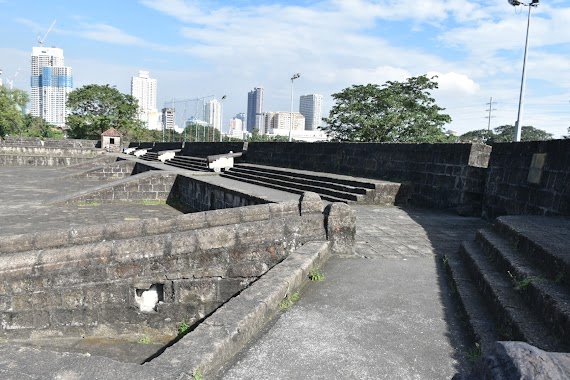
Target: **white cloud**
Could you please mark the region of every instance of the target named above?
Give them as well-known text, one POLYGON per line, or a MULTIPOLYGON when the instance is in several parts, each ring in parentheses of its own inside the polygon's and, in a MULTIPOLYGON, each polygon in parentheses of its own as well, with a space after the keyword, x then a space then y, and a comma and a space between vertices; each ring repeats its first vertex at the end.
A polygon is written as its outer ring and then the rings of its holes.
POLYGON ((438 83, 438 88, 441 93, 445 93, 454 96, 472 95, 477 93, 481 87, 477 83, 465 75, 453 72, 444 73, 444 74, 437 72, 428 72, 426 76, 430 77, 437 76, 433 79, 438 83))

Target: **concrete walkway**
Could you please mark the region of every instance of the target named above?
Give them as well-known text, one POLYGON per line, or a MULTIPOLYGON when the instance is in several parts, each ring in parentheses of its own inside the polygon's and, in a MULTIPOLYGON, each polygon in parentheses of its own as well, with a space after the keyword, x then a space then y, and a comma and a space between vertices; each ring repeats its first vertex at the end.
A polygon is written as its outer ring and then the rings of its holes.
POLYGON ((274 320, 261 337, 244 350, 236 362, 228 366, 219 378, 226 379, 448 379, 468 364, 466 357, 471 345, 463 330, 443 272, 442 255, 455 253, 462 240, 473 238, 475 230, 485 224, 478 218, 467 218, 441 211, 374 207, 370 206, 354 206, 357 216, 357 257, 332 257, 324 269, 325 281, 311 283, 304 289, 297 304, 274 320))

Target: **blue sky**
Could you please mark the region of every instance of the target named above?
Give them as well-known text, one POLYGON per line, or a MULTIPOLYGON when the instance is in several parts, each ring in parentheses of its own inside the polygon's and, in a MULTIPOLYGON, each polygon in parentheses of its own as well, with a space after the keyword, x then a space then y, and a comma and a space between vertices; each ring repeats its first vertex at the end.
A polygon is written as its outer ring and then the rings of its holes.
MULTIPOLYGON (((294 86, 296 108, 299 95, 313 93, 323 94, 325 115, 333 104, 330 95, 354 84, 381 83, 423 74, 438 75, 439 89, 432 94, 455 120, 445 128, 461 133, 487 127, 488 103, 493 96, 491 127, 515 123, 519 94, 527 16, 527 8, 513 7, 505 0, 472 1, 458 0, 303 0, 291 1, 100 0, 95 2, 63 0, 0 0, 0 64, 4 79, 14 79, 14 87, 29 91, 30 49, 37 45, 36 38, 46 32, 53 20, 58 19, 43 45, 64 48, 65 63, 73 68, 75 88, 92 83, 116 85, 119 90, 129 94, 131 77, 146 69, 158 82, 158 109, 169 101, 215 95, 219 100, 224 94, 224 130, 231 116, 246 111, 248 91, 260 85, 265 89, 265 111, 288 111, 290 106, 291 75, 298 72, 302 74, 294 86)), ((570 0, 542 1, 532 14, 523 124, 545 129, 559 138, 570 125, 570 0)), ((192 116, 195 112, 195 103, 178 103, 177 113, 192 116)))

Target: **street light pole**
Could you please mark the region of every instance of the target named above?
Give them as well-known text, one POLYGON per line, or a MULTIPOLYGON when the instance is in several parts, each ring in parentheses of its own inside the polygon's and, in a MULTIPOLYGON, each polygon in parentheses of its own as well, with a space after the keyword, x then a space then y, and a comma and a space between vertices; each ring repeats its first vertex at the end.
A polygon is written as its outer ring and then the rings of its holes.
POLYGON ((521 83, 519 99, 517 118, 515 125, 514 142, 520 142, 521 138, 522 126, 522 115, 524 103, 524 97, 526 82, 526 68, 528 48, 529 32, 531 15, 531 11, 533 7, 537 7, 539 4, 539 0, 532 0, 532 2, 526 4, 515 0, 508 0, 511 5, 516 6, 521 5, 529 7, 528 13, 526 34, 523 64, 521 83))
POLYGON ((220 142, 224 141, 222 139, 223 117, 223 103, 226 98, 226 95, 223 95, 221 99, 220 122, 220 142))
POLYGON ((289 142, 293 141, 292 140, 293 119, 293 86, 294 80, 299 78, 300 77, 300 73, 295 73, 291 78, 291 98, 290 117, 290 121, 289 138, 289 142))

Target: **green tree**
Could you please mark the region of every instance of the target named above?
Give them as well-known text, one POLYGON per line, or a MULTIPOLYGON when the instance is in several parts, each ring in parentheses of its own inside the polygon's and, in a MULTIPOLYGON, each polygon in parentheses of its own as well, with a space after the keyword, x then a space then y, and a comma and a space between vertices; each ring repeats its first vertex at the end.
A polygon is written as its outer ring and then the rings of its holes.
MULTIPOLYGON (((472 131, 466 133, 460 136, 461 141, 479 142, 488 144, 492 144, 496 142, 512 142, 514 137, 514 125, 503 125, 495 128, 491 132, 485 129, 472 131)), ((521 141, 536 141, 549 140, 553 138, 553 135, 543 130, 535 128, 531 126, 523 126, 521 133, 521 141)))
POLYGON ((259 129, 255 128, 252 132, 251 137, 248 137, 247 141, 250 142, 288 142, 289 140, 288 136, 274 135, 261 134, 259 133, 259 129))
POLYGON ((190 124, 192 125, 187 125, 181 136, 185 141, 196 142, 215 142, 220 141, 220 132, 216 129, 210 126, 206 126, 197 124, 190 124))
POLYGON ((485 143, 491 143, 495 137, 493 130, 483 129, 478 130, 470 131, 460 136, 459 140, 464 142, 485 143))
POLYGON ((322 128, 331 139, 339 141, 385 142, 441 142, 448 141, 448 137, 443 130, 443 126, 451 121, 450 115, 439 113, 445 109, 435 105, 435 99, 430 96, 430 90, 438 88, 437 82, 423 75, 416 77, 408 78, 405 82, 389 81, 381 86, 374 84, 352 86, 332 95, 336 103, 331 110, 328 118, 322 118, 328 125, 322 128))
POLYGON ((142 123, 137 119, 138 109, 138 103, 136 99, 130 95, 123 94, 115 88, 108 85, 98 85, 92 84, 73 90, 69 95, 67 104, 71 112, 67 119, 67 124, 70 129, 69 136, 75 138, 79 138, 96 139, 100 138, 100 134, 109 128, 113 127, 127 136, 137 136, 141 134, 137 129, 142 127, 142 123))
MULTIPOLYGON (((553 137, 553 135, 543 130, 535 128, 531 126, 523 126, 521 132, 521 141, 536 141, 551 140, 553 137)), ((503 125, 498 127, 494 128, 495 138, 494 136, 493 142, 513 142, 515 127, 512 125, 503 125)))
POLYGON ((0 136, 11 135, 22 135, 25 128, 23 110, 29 99, 27 93, 18 89, 9 89, 4 86, 0 86, 0 136))

